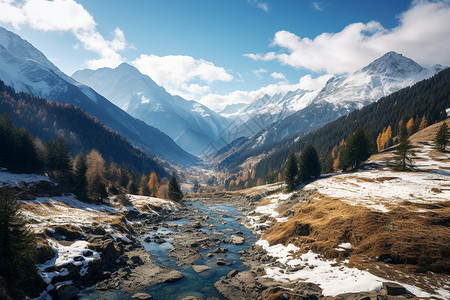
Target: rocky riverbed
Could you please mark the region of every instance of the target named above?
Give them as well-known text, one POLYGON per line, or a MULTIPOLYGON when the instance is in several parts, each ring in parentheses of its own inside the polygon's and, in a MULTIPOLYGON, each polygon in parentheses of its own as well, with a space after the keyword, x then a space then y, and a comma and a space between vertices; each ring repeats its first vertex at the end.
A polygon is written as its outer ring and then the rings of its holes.
MULTIPOLYGON (((255 194, 250 196, 222 194, 203 197, 189 198, 172 210, 163 210, 152 214, 134 211, 122 213, 121 222, 124 226, 119 232, 111 230, 111 225, 97 224, 79 228, 81 232, 63 227, 56 227, 45 234, 63 245, 72 245, 78 241, 86 242, 87 247, 70 263, 56 264, 44 270, 49 276, 50 288, 47 293, 55 299, 69 299, 73 297, 81 299, 235 299, 323 299, 321 287, 313 283, 297 281, 277 281, 265 275, 267 266, 283 269, 288 273, 295 270, 269 255, 264 248, 255 243, 270 223, 268 216, 258 215, 259 221, 262 225, 254 226, 255 208, 261 200, 261 195, 255 194), (78 263, 86 260, 86 264, 78 263)), ((398 297, 413 297, 400 287, 388 285, 377 292, 338 295, 335 299, 387 299, 396 293, 398 297)), ((299 201, 309 196, 300 193, 284 201, 284 205, 290 206, 292 202, 299 201)), ((290 210, 285 210, 287 215, 281 218, 287 218, 290 210)))

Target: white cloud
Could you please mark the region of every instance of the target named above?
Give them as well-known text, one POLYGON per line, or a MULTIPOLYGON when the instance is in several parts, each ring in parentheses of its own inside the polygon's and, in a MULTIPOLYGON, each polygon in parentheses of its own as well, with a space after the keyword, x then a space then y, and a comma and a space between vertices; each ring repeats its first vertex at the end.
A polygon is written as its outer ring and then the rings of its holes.
POLYGON ((323 11, 323 8, 322 8, 320 3, 318 2, 312 2, 312 6, 315 10, 319 11, 323 11))
POLYGON ((327 74, 313 79, 311 75, 307 75, 299 79, 298 83, 292 84, 288 84, 285 82, 281 82, 265 86, 257 90, 251 91, 245 91, 237 90, 225 95, 209 94, 202 97, 199 102, 217 111, 219 111, 229 104, 238 103, 249 103, 265 94, 272 96, 278 93, 286 93, 289 91, 300 89, 307 90, 316 90, 322 88, 325 84, 333 75, 327 74))
POLYGON ((286 78, 284 74, 279 72, 274 72, 269 75, 272 77, 272 78, 286 81, 286 78))
POLYGON ((316 72, 326 72, 335 74, 352 72, 362 67, 389 51, 396 51, 421 63, 427 65, 439 63, 449 65, 450 61, 450 7, 450 1, 445 0, 439 1, 430 1, 421 0, 413 2, 410 8, 399 16, 399 25, 392 29, 386 29, 380 23, 373 21, 366 23, 354 23, 347 26, 341 31, 336 33, 323 33, 312 39, 300 37, 288 31, 277 31, 271 45, 285 50, 279 53, 271 52, 264 54, 244 54, 249 58, 262 61, 277 60, 284 65, 289 65, 296 68, 304 68, 316 72))
POLYGON ((206 81, 209 85, 215 81, 223 81, 227 82, 233 80, 233 76, 227 72, 224 68, 215 66, 213 63, 202 59, 196 59, 190 56, 176 55, 163 56, 151 55, 144 55, 131 62, 140 72, 149 76, 158 84, 164 86, 170 93, 174 93, 185 97, 187 91, 192 99, 192 94, 203 94, 208 91, 209 87, 191 83, 196 80, 206 81))
MULTIPOLYGON (((56 0, 52 1, 44 0, 28 0, 21 2, 6 0, 0 0, 0 22, 11 24, 16 28, 25 25, 37 30, 44 31, 49 31, 70 32, 79 40, 83 48, 98 54, 100 58, 87 61, 88 67, 96 69, 103 66, 114 67, 121 63, 123 59, 118 52, 125 49, 127 45, 124 33, 118 28, 115 29, 112 40, 108 41, 96 30, 96 24, 92 15, 80 4, 72 0, 56 0)), ((78 44, 73 49, 80 48, 78 44)))
POLYGON ((263 68, 261 68, 257 70, 252 70, 252 71, 255 75, 257 78, 261 79, 262 77, 261 73, 267 73, 267 70, 263 68))
POLYGON ((247 0, 247 2, 266 12, 266 13, 269 12, 270 8, 268 4, 268 3, 257 0, 247 0))

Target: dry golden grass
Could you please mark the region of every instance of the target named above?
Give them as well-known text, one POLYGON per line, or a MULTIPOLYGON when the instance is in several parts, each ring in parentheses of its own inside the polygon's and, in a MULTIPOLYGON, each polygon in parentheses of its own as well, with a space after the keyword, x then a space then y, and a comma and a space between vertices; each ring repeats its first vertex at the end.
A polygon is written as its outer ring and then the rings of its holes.
POLYGON ((284 244, 293 243, 300 247, 302 252, 306 252, 310 249, 327 257, 340 259, 351 254, 350 263, 355 263, 362 257, 370 261, 375 261, 379 258, 391 258, 393 263, 412 265, 417 270, 422 271, 427 270, 446 273, 450 272, 450 201, 431 204, 420 204, 405 202, 400 205, 392 206, 391 211, 387 213, 377 212, 364 207, 349 205, 339 200, 330 198, 316 193, 305 202, 299 203, 294 206, 296 213, 286 223, 277 223, 265 233, 264 238, 272 245, 280 243, 284 244), (340 251, 336 250, 339 244, 349 242, 354 246, 351 250, 340 251), (424 212, 417 212, 421 208, 424 212))

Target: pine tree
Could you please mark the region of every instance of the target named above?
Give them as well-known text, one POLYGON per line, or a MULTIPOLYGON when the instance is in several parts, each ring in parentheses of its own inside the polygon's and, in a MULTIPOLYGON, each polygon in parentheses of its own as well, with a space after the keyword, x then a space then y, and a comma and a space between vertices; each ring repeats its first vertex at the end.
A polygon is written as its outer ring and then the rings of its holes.
POLYGON ((316 150, 312 144, 307 144, 302 152, 300 156, 299 168, 299 172, 298 177, 300 182, 307 181, 316 178, 320 175, 321 168, 318 156, 316 150))
POLYGON ((140 182, 140 186, 139 191, 141 195, 146 196, 150 196, 150 190, 148 184, 149 180, 147 175, 143 174, 141 177, 140 182))
POLYGON ((107 197, 105 175, 106 171, 105 166, 105 162, 99 152, 93 149, 87 157, 87 165, 88 167, 86 175, 88 183, 88 194, 89 198, 95 202, 100 203, 107 197))
POLYGON ((130 194, 137 195, 139 191, 139 187, 135 179, 133 178, 131 178, 127 186, 127 192, 130 194))
POLYGON ((74 193, 78 198, 78 199, 82 201, 86 201, 88 200, 87 191, 88 184, 86 175, 87 171, 87 164, 85 155, 83 153, 79 153, 81 154, 78 154, 75 161, 74 172, 74 184, 73 182, 74 193))
POLYGON ((168 198, 174 201, 179 201, 183 199, 183 195, 176 176, 175 171, 173 171, 169 182, 168 189, 168 198))
POLYGON ((298 170, 298 166, 296 158, 294 153, 292 152, 291 152, 288 157, 286 162, 285 173, 285 182, 287 186, 287 190, 290 191, 294 190, 296 188, 298 181, 297 182, 298 170))
POLYGON ((196 193, 198 192, 199 188, 199 183, 197 179, 195 179, 193 185, 193 192, 196 193))
POLYGON ((159 187, 159 183, 158 178, 155 172, 152 172, 150 176, 149 182, 148 183, 148 187, 150 192, 150 196, 155 197, 157 196, 157 192, 159 187))
POLYGON ((411 149, 413 148, 410 142, 409 138, 407 134, 402 134, 399 139, 399 143, 394 153, 394 159, 395 163, 394 166, 396 170, 404 171, 412 167, 412 156, 414 156, 414 151, 411 149))
POLYGON ((449 143, 450 135, 448 126, 445 121, 439 128, 436 134, 435 138, 435 142, 438 150, 443 151, 445 151, 446 147, 449 143))
POLYGON ((14 293, 19 293, 24 290, 26 293, 35 292, 43 287, 43 282, 37 272, 36 263, 36 245, 34 235, 27 226, 26 221, 20 213, 20 205, 15 199, 14 193, 10 187, 0 187, 0 276, 7 280, 8 285, 12 288, 14 293))
POLYGON ((341 155, 342 159, 341 163, 343 170, 349 169, 355 169, 359 168, 360 164, 369 158, 372 151, 372 140, 370 134, 366 131, 359 127, 349 138, 345 146, 341 155))

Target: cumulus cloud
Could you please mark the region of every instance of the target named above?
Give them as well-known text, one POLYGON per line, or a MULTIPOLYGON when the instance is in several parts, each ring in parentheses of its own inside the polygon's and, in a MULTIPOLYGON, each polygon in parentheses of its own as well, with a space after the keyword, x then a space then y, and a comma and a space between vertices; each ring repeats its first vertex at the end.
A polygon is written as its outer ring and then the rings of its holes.
POLYGON ((52 1, 44 0, 26 0, 22 2, 9 0, 0 0, 0 22, 10 24, 17 28, 26 25, 34 29, 42 31, 47 31, 70 32, 76 37, 84 48, 99 54, 99 59, 95 59, 87 61, 88 67, 96 69, 103 66, 114 67, 121 63, 123 60, 118 51, 125 49, 127 45, 124 33, 117 27, 113 33, 112 40, 106 40, 96 29, 96 24, 92 15, 80 4, 72 0, 56 0, 52 1))
POLYGON ((197 80, 206 81, 209 85, 215 81, 223 81, 227 82, 233 80, 233 76, 227 72, 224 68, 215 66, 213 63, 202 59, 196 59, 190 56, 178 55, 159 56, 155 55, 147 55, 143 54, 131 63, 142 73, 151 77, 156 83, 165 87, 169 92, 177 94, 181 96, 192 97, 192 94, 203 94, 209 91, 210 87, 201 85, 191 82, 197 80))
POLYGON ((263 73, 267 73, 267 70, 263 68, 259 68, 261 69, 253 70, 252 71, 255 75, 257 78, 261 79, 262 77, 261 73, 262 74, 263 73))
POLYGON ((284 74, 279 72, 274 72, 269 75, 274 79, 277 79, 286 81, 286 78, 284 74))
POLYGON ((410 8, 399 16, 399 25, 392 29, 386 29, 379 22, 373 21, 366 23, 355 23, 347 25, 342 31, 335 33, 322 33, 313 39, 300 37, 288 31, 277 31, 271 46, 280 48, 281 52, 271 52, 264 54, 244 54, 251 59, 264 61, 277 60, 282 64, 298 68, 304 68, 316 72, 326 72, 336 74, 352 72, 362 67, 389 51, 395 51, 413 59, 422 64, 429 65, 438 63, 449 65, 450 61, 450 7, 450 1, 431 1, 419 0, 413 2, 410 8))
POLYGON ((311 4, 313 8, 314 9, 318 11, 322 11, 324 9, 320 6, 322 5, 318 2, 312 2, 312 4, 311 4))
POLYGON ((268 3, 257 0, 247 0, 247 2, 266 12, 266 13, 269 12, 270 8, 268 4, 268 3))
POLYGON ((238 103, 249 103, 266 94, 272 96, 278 93, 286 93, 289 91, 300 89, 307 90, 317 90, 323 87, 328 80, 333 76, 328 74, 313 78, 308 73, 308 75, 301 77, 298 82, 294 84, 290 84, 283 82, 268 85, 253 91, 245 91, 237 90, 225 95, 213 94, 207 94, 200 99, 201 103, 217 111, 219 111, 229 104, 238 103))

